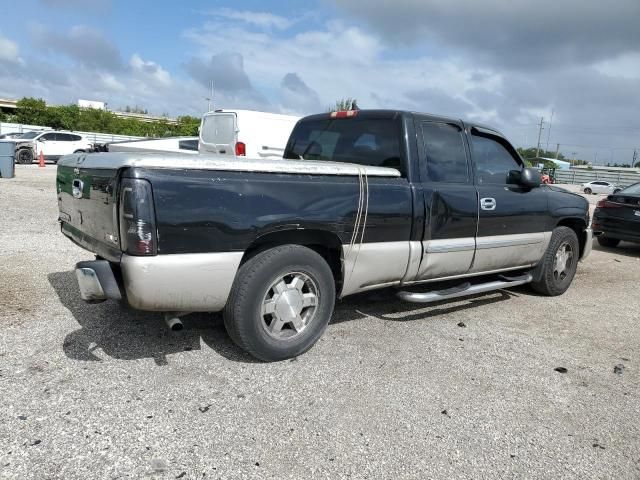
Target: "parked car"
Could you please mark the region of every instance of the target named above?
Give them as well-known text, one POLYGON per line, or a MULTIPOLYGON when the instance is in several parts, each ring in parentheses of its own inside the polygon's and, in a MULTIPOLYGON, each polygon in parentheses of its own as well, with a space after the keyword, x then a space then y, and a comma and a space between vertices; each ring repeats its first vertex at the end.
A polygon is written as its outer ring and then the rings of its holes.
POLYGON ((201 121, 198 150, 202 153, 215 153, 223 155, 240 156, 245 156, 253 158, 282 158, 287 141, 294 126, 300 117, 247 110, 218 110, 204 114, 201 121))
POLYGON ((402 111, 366 110, 317 114, 300 120, 291 134, 282 159, 245 159, 220 155, 192 156, 177 154, 106 153, 67 156, 58 164, 57 187, 61 232, 97 257, 75 265, 82 298, 89 302, 124 299, 134 309, 164 312, 168 325, 179 327, 178 316, 186 312, 223 310, 226 329, 235 342, 252 355, 267 362, 293 357, 306 351, 321 337, 332 315, 335 299, 374 289, 396 287, 400 298, 409 302, 428 303, 526 284, 545 295, 560 295, 569 288, 579 263, 592 249, 588 202, 582 196, 541 184, 540 172, 524 166, 523 160, 500 132, 488 127, 437 116, 402 111))
POLYGON ((640 183, 636 183, 598 202, 594 215, 592 227, 600 245, 607 247, 616 247, 622 240, 640 243, 640 183))
POLYGON ((0 140, 7 140, 14 139, 19 137, 24 133, 20 132, 10 132, 12 133, 8 133, 0 135, 0 140))
POLYGON ((91 143, 83 136, 73 132, 51 131, 31 131, 23 134, 19 137, 12 140, 16 145, 16 162, 22 164, 30 164, 37 158, 42 151, 45 160, 57 162, 59 158, 67 154, 85 152, 90 151, 92 147, 91 143))
POLYGON ((615 193, 621 190, 614 184, 609 182, 603 181, 598 180, 598 181, 587 182, 582 185, 583 191, 586 194, 606 194, 615 193))

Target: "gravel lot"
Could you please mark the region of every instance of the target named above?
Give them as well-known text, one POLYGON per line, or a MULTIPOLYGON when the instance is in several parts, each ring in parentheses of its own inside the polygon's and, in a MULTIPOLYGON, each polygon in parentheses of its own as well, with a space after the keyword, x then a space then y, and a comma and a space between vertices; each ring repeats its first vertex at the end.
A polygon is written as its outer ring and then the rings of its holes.
POLYGON ((121 310, 116 303, 88 305, 81 302, 72 269, 76 261, 92 257, 58 233, 53 165, 39 169, 35 166, 17 166, 17 178, 0 180, 0 394, 0 478, 184 478, 444 478, 617 478, 640 479, 640 247, 624 243, 613 251, 595 247, 591 257, 581 265, 572 288, 562 297, 548 299, 521 288, 423 308, 397 301, 390 290, 352 297, 340 303, 324 338, 311 351, 295 360, 272 364, 256 363, 231 344, 218 316, 190 315, 182 332, 168 332, 160 315, 121 310))

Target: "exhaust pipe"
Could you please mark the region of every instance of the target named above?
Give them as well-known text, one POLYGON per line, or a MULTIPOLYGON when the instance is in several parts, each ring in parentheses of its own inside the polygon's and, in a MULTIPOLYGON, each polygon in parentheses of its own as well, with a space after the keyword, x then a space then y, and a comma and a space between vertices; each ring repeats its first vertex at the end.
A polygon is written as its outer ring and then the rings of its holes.
POLYGON ((184 328, 183 324, 179 317, 174 313, 165 313, 164 318, 166 323, 168 327, 171 331, 179 331, 184 328))

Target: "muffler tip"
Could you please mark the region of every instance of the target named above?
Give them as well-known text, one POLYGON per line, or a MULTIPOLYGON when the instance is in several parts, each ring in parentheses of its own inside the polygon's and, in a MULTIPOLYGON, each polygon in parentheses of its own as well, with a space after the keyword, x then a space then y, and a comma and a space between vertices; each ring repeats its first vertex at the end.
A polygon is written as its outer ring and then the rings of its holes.
POLYGON ((178 317, 166 316, 165 321, 168 327, 171 331, 181 331, 184 327, 182 322, 178 317))

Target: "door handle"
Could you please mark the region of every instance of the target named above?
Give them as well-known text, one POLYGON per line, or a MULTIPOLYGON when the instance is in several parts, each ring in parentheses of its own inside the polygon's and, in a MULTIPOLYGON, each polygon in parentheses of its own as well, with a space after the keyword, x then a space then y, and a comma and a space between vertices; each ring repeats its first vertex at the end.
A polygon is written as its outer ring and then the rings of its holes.
POLYGON ((480 201, 481 209, 490 211, 495 210, 495 209, 497 205, 496 200, 493 198, 481 198, 480 201))

